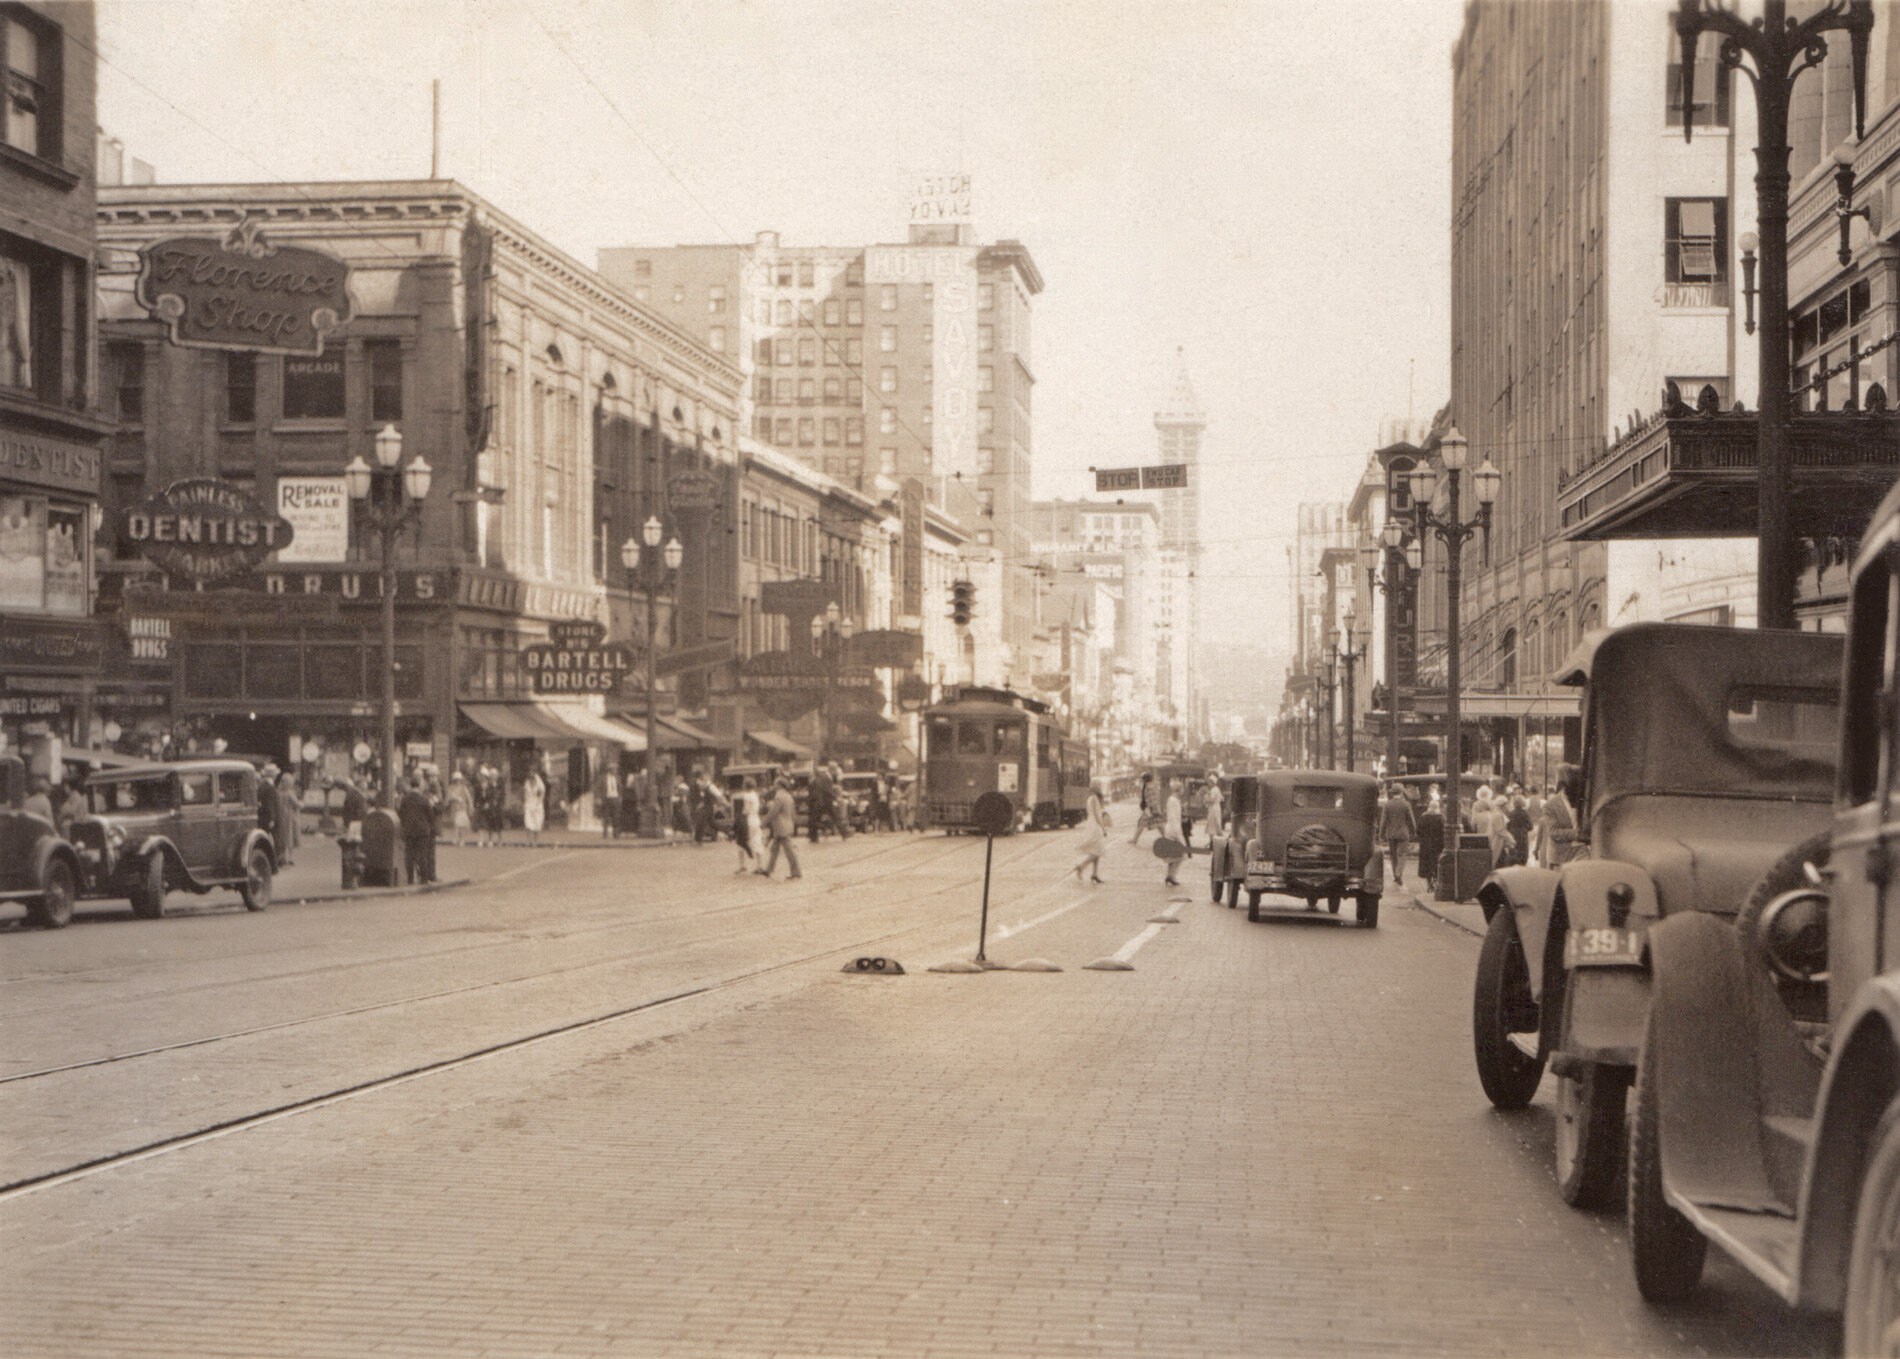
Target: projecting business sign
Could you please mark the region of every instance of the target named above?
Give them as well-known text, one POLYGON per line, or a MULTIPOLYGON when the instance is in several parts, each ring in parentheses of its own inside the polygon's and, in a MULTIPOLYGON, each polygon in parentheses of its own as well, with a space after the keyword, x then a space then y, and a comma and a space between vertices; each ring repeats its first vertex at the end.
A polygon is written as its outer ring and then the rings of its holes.
POLYGON ((242 491, 216 478, 191 478, 175 482, 163 492, 124 513, 125 537, 148 559, 168 573, 200 581, 222 580, 252 571, 269 554, 293 542, 293 526, 242 491))
POLYGON ((321 355, 326 335, 352 316, 348 263, 317 250, 267 243, 257 223, 249 219, 224 237, 179 236, 162 239, 142 248, 136 299, 154 317, 168 324, 172 344, 310 356, 321 355))
POLYGON ((627 646, 605 643, 602 624, 589 620, 555 622, 550 627, 551 643, 525 647, 521 656, 533 691, 536 695, 613 693, 632 670, 632 656, 627 646))
POLYGON ((1185 463, 1114 469, 1095 469, 1097 493, 1104 493, 1157 489, 1185 489, 1188 485, 1188 467, 1185 463))

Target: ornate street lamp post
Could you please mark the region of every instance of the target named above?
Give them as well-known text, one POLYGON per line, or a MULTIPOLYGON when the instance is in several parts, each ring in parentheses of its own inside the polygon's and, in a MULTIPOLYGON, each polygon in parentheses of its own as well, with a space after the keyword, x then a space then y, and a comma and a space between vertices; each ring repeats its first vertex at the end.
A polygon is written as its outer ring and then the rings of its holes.
POLYGON ((1369 570, 1369 578, 1374 587, 1384 591, 1386 598, 1386 676, 1388 723, 1386 770, 1389 777, 1401 772, 1400 743, 1400 686, 1396 644, 1402 622, 1395 613, 1395 600, 1405 597, 1405 588, 1418 571, 1421 558, 1420 544, 1404 523, 1398 520, 1388 520, 1381 531, 1379 547, 1364 549, 1369 561, 1384 556, 1381 569, 1369 570))
POLYGON ((358 454, 344 469, 346 488, 364 524, 378 535, 382 613, 381 752, 383 775, 383 806, 393 809, 396 797, 395 714, 395 600, 396 590, 393 549, 396 536, 418 521, 431 483, 432 469, 420 454, 405 467, 401 466, 402 434, 390 423, 374 436, 373 447, 377 465, 373 467, 358 454))
POLYGON ((814 650, 826 661, 828 681, 823 707, 824 741, 823 759, 835 759, 836 733, 836 712, 839 700, 838 687, 845 648, 854 632, 853 620, 842 612, 836 600, 828 604, 823 614, 813 616, 812 627, 814 650))
MULTIPOLYGON (((1323 722, 1325 767, 1330 770, 1337 768, 1335 737, 1335 712, 1338 683, 1335 658, 1332 648, 1328 647, 1320 672, 1314 674, 1316 694, 1324 692, 1323 708, 1316 706, 1316 737, 1319 730, 1317 723, 1323 722)), ((1316 759, 1319 753, 1316 739, 1316 759)))
POLYGON ((1354 706, 1356 701, 1355 680, 1355 664, 1366 655, 1366 643, 1360 640, 1364 635, 1356 629, 1356 611, 1349 602, 1343 616, 1335 649, 1339 662, 1344 666, 1344 736, 1346 771, 1355 772, 1354 706))
POLYGON ((1447 817, 1455 827, 1459 806, 1459 783, 1462 764, 1460 642, 1461 549, 1474 532, 1482 529, 1487 556, 1492 510, 1502 476, 1487 458, 1472 474, 1479 505, 1478 514, 1469 522, 1460 517, 1461 478, 1468 459, 1468 443, 1454 426, 1440 439, 1440 453, 1446 472, 1448 502, 1446 515, 1439 516, 1430 509, 1438 475, 1429 463, 1421 460, 1409 475, 1414 502, 1415 532, 1420 539, 1429 531, 1443 540, 1447 550, 1446 603, 1447 634, 1445 771, 1447 783, 1447 817))
MULTIPOLYGON (((641 590, 645 603, 645 702, 646 734, 645 767, 650 798, 656 796, 658 786, 656 701, 657 657, 657 597, 675 585, 684 550, 676 536, 660 546, 666 530, 658 516, 650 516, 641 529, 642 542, 630 537, 621 546, 621 560, 629 575, 629 588, 641 590)), ((656 822, 657 804, 647 803, 640 810, 642 836, 657 839, 661 828, 656 822)))
POLYGON ((1683 127, 1686 141, 1693 135, 1695 52, 1699 35, 1712 32, 1722 40, 1719 57, 1724 76, 1738 68, 1748 75, 1755 94, 1758 130, 1756 187, 1760 274, 1759 402, 1757 460, 1758 569, 1758 627, 1793 629, 1795 576, 1790 518, 1791 456, 1788 439, 1791 408, 1788 296, 1789 111, 1794 84, 1803 72, 1824 62, 1828 50, 1823 33, 1844 30, 1850 37, 1854 88, 1856 141, 1864 135, 1865 92, 1869 37, 1874 20, 1872 0, 1831 0, 1803 19, 1788 18, 1786 0, 1764 0, 1762 17, 1750 24, 1733 11, 1697 0, 1681 0, 1674 22, 1681 46, 1683 127))

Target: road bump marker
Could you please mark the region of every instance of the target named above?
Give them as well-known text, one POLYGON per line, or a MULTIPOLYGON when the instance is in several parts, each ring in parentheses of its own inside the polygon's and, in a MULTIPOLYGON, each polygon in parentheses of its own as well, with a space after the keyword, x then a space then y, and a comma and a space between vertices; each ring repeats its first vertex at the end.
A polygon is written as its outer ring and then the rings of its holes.
POLYGON ((1161 926, 1156 923, 1149 923, 1146 928, 1132 939, 1113 955, 1084 965, 1084 969, 1099 970, 1133 971, 1132 958, 1145 944, 1161 933, 1161 926))

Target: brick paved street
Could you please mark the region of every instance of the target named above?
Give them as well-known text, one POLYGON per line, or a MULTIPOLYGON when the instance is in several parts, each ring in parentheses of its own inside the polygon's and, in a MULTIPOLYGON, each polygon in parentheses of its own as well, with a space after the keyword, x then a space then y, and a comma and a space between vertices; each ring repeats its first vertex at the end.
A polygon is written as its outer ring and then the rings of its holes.
MULTIPOLYGON (((1643 1307, 1629 1279, 1620 1219, 1563 1208, 1550 1177, 1550 1096, 1516 1117, 1490 1111, 1471 1071, 1468 1010, 1475 937, 1391 893, 1378 932, 1298 919, 1256 924, 1208 901, 1200 860, 1165 890, 1157 861, 1118 842, 1094 892, 1069 881, 1066 836, 1004 841, 989 955, 1059 963, 1061 973, 932 974, 925 966, 974 951, 975 893, 921 897, 929 886, 981 868, 981 842, 883 837, 820 848, 801 887, 732 878, 726 850, 570 855, 554 869, 427 898, 292 907, 266 916, 102 925, 8 940, 6 1073, 41 1067, 61 1042, 81 1057, 112 1047, 102 986, 67 956, 175 947, 205 978, 283 961, 238 951, 273 940, 360 966, 368 942, 415 959, 390 973, 418 994, 489 966, 420 947, 449 928, 506 941, 515 963, 571 964, 561 927, 588 925, 575 949, 627 949, 625 964, 480 1007, 398 1009, 348 1037, 351 1064, 392 1071, 546 1021, 750 974, 692 998, 0 1201, 9 1272, 0 1351, 10 1355, 681 1355, 1824 1354, 1829 1328, 1795 1320, 1719 1255, 1694 1308, 1666 1318, 1643 1307), (654 913, 632 942, 604 929, 614 902, 650 893, 703 898, 696 909, 654 913), (912 972, 903 978, 845 975, 833 948, 879 934, 912 972), (1132 973, 1081 968, 1133 941, 1174 895, 1181 918, 1138 948, 1132 973)), ((175 1103, 180 1123, 336 1083, 315 1042, 253 1040, 240 1062, 213 1045, 171 1054, 161 1083, 115 1064, 83 1088, 83 1105, 33 1108, 81 1149, 119 1148, 100 1129, 175 1103), (192 1082, 224 1084, 226 1102, 191 1095, 192 1082)), ((182 1037, 181 996, 154 990, 139 1021, 182 1037)), ((299 1005, 338 987, 384 984, 330 973, 299 1005)), ((0 1087, 10 1110, 33 1107, 24 1081, 0 1087)))

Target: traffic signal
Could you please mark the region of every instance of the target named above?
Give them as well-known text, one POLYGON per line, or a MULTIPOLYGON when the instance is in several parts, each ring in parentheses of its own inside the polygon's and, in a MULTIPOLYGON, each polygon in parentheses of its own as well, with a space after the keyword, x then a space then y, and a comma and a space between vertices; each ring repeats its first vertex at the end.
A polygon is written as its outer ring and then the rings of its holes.
POLYGON ((965 626, 969 624, 973 613, 975 588, 972 582, 965 580, 958 580, 951 584, 951 618, 956 625, 965 626))

